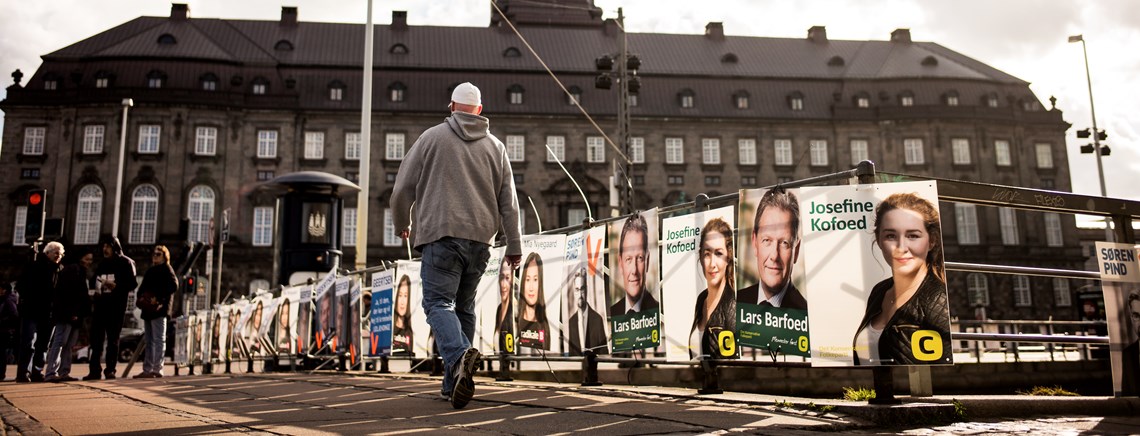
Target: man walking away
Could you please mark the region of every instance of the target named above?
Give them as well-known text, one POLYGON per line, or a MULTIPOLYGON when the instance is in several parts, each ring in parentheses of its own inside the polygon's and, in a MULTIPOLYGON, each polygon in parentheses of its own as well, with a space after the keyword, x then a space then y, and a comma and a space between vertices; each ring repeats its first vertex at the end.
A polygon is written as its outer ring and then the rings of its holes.
POLYGON ((14 345, 19 329, 19 317, 15 299, 8 282, 0 282, 0 382, 5 379, 9 352, 14 350, 13 343, 14 345))
POLYGON ((102 244, 103 258, 96 271, 96 294, 94 298, 94 313, 91 330, 89 374, 82 380, 98 380, 101 374, 107 379, 114 379, 118 356, 119 340, 126 308, 128 294, 137 287, 136 272, 134 261, 122 254, 121 244, 116 237, 109 237, 102 244), (106 370, 101 370, 100 359, 104 350, 103 341, 106 340, 106 370))
POLYGON ((61 243, 52 241, 46 245, 42 256, 38 256, 24 272, 17 284, 19 296, 18 310, 22 314, 17 366, 17 382, 43 381, 42 371, 53 325, 50 317, 52 300, 61 267, 60 262, 64 254, 64 248, 61 243))
POLYGON ((472 83, 462 83, 453 91, 449 108, 453 113, 444 122, 425 131, 402 161, 391 199, 396 228, 401 230, 401 237, 408 239, 411 228, 415 230, 413 245, 422 255, 423 307, 445 364, 442 392, 456 409, 466 407, 474 393, 473 375, 481 357, 478 350, 471 347, 475 324, 475 289, 488 260, 490 243, 501 229, 506 236, 507 246, 506 255, 514 269, 521 259, 521 249, 518 207, 511 166, 503 143, 490 133, 488 118, 482 117, 481 92, 472 83), (414 202, 415 220, 410 216, 414 202))
POLYGON ((139 288, 136 304, 141 311, 141 316, 144 321, 146 348, 144 355, 143 372, 134 378, 161 378, 164 364, 167 320, 170 316, 172 297, 178 285, 175 273, 169 262, 169 252, 166 246, 155 246, 152 255, 152 265, 147 271, 139 288))
POLYGON ((78 380, 70 376, 72 360, 72 349, 76 342, 84 319, 90 312, 90 299, 88 294, 87 273, 93 262, 93 255, 89 253, 81 255, 79 262, 67 266, 61 271, 52 307, 52 319, 54 323, 54 329, 47 357, 47 365, 45 371, 45 382, 64 382, 78 380))

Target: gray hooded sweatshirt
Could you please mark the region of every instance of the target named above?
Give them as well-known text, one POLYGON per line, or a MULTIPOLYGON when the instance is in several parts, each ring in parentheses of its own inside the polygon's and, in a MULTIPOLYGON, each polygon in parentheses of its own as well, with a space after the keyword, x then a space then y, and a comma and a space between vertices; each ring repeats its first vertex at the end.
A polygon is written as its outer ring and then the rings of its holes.
POLYGON ((489 132, 489 120, 481 116, 457 111, 440 124, 425 131, 412 146, 400 166, 390 203, 397 233, 411 225, 413 232, 413 246, 419 251, 422 246, 448 236, 491 244, 502 228, 507 242, 507 255, 521 255, 519 212, 512 171, 505 147, 501 141, 489 132))

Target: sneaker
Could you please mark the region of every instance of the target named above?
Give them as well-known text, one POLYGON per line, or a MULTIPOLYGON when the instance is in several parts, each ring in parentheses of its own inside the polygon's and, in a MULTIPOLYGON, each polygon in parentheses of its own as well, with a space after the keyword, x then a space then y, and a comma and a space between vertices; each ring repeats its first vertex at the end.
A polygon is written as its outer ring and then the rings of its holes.
POLYGON ((101 379, 101 375, 98 373, 92 373, 82 378, 83 381, 97 381, 101 379))
POLYGON ((30 373, 30 380, 33 382, 43 382, 45 379, 43 374, 39 373, 30 373))
POLYGON ((152 377, 151 373, 147 372, 143 372, 132 377, 135 379, 151 378, 152 377))
POLYGON ((79 380, 75 378, 70 376, 60 376, 58 380, 56 381, 61 382, 71 382, 79 380))
POLYGON ((57 375, 48 375, 50 376, 43 377, 42 381, 51 383, 55 383, 60 381, 61 377, 57 375))
POLYGON ((450 399, 453 408, 460 409, 466 406, 470 401, 474 395, 475 385, 473 379, 475 373, 481 357, 480 352, 474 348, 469 348, 461 357, 458 363, 457 374, 456 373, 457 380, 450 399))
POLYGON ((104 378, 107 380, 112 380, 117 378, 114 373, 106 373, 105 375, 104 373, 104 378))

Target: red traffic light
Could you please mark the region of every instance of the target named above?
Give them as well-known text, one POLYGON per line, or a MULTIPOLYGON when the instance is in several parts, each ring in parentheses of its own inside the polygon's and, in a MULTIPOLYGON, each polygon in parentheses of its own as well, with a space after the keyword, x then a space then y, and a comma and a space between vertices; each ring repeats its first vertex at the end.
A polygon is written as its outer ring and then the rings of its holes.
POLYGON ((28 201, 29 205, 34 206, 40 205, 43 201, 43 197, 41 193, 37 192, 33 192, 29 197, 28 201))
POLYGON ((193 287, 194 285, 194 278, 192 277, 189 278, 188 277, 186 282, 188 286, 193 287))

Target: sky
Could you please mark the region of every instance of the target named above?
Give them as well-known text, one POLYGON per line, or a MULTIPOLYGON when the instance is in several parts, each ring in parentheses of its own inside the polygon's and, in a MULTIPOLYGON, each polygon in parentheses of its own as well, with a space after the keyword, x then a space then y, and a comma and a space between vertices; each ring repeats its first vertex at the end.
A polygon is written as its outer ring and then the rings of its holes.
MULTIPOLYGON (((726 35, 804 38, 809 26, 826 25, 829 40, 887 40, 894 29, 909 28, 915 41, 932 41, 1030 82, 1031 88, 1047 109, 1052 95, 1071 127, 1066 143, 1074 193, 1100 195, 1095 156, 1079 154, 1078 147, 1089 141, 1077 139, 1074 131, 1092 126, 1089 92, 1080 43, 1067 43, 1068 35, 1083 34, 1087 44, 1098 127, 1107 131, 1112 154, 1103 160, 1108 196, 1140 200, 1140 132, 1140 117, 1128 116, 1140 112, 1140 2, 1129 0, 944 0, 842 0, 799 2, 783 0, 722 0, 698 3, 690 0, 594 0, 606 18, 616 17, 618 7, 623 9, 626 27, 631 32, 702 34, 708 22, 723 22, 726 35)), ((11 72, 19 68, 28 78, 39 68, 40 57, 140 16, 169 16, 170 3, 152 0, 118 0, 107 2, 84 0, 47 0, 20 2, 0 1, 0 99, 7 97, 4 88, 12 84, 11 72)), ((179 0, 189 4, 191 17, 268 20, 279 20, 281 6, 298 6, 300 21, 365 23, 367 0, 292 0, 287 2, 260 0, 179 0)), ((407 11, 409 25, 464 26, 487 26, 491 15, 490 0, 374 0, 374 23, 390 24, 392 10, 407 11)))

